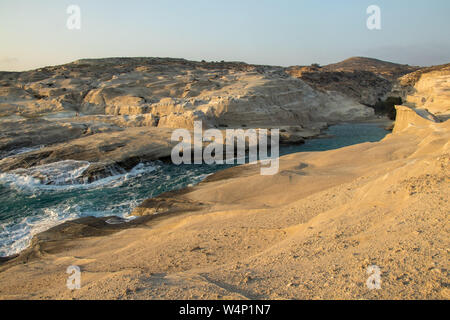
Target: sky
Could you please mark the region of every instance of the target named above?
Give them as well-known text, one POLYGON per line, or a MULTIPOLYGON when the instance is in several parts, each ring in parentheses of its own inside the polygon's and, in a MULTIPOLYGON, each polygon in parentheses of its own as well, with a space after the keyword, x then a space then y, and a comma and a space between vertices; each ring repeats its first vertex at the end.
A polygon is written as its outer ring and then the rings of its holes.
POLYGON ((130 0, 122 1, 100 0, 0 0, 0 71, 23 71, 45 66, 62 64, 83 58, 122 57, 171 57, 212 61, 243 61, 248 63, 286 66, 334 63, 353 56, 365 56, 405 64, 427 66, 450 62, 450 0, 440 0, 248 0, 130 0), (370 5, 377 5, 381 11, 381 30, 368 30, 366 23, 370 15, 365 12, 370 5), (67 29, 67 21, 70 16, 67 12, 68 5, 77 5, 80 9, 81 29, 72 30, 67 29))

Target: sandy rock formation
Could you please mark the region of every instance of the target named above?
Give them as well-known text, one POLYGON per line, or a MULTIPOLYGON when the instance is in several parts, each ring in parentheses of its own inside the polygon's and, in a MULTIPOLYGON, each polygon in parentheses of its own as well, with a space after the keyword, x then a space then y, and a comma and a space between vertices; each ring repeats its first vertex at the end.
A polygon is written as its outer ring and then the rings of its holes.
POLYGON ((344 97, 315 91, 303 82, 289 77, 281 67, 257 66, 240 63, 202 63, 176 59, 138 58, 110 58, 112 59, 82 60, 62 66, 50 67, 23 73, 0 73, 0 110, 3 115, 35 116, 51 112, 71 111, 86 115, 114 115, 118 116, 151 114, 155 119, 160 119, 162 124, 154 123, 164 127, 189 127, 194 120, 202 119, 211 126, 215 126, 219 123, 234 126, 254 126, 275 125, 306 124, 320 118, 320 121, 335 121, 338 114, 343 121, 364 118, 371 116, 370 109, 350 101, 344 97), (341 106, 335 103, 337 98, 341 104, 348 102, 351 106, 351 112, 345 110, 340 114, 341 106))
POLYGON ((34 167, 67 160, 87 161, 90 165, 80 178, 88 183, 115 173, 128 171, 141 162, 146 162, 170 157, 171 151, 175 144, 170 141, 172 130, 150 127, 139 127, 89 135, 68 141, 41 148, 24 153, 8 157, 0 160, 0 171, 5 172, 16 170, 14 173, 21 174, 17 170, 21 168, 28 169, 34 167))
POLYGON ((431 72, 421 75, 420 79, 415 83, 412 92, 406 96, 406 105, 413 105, 418 108, 426 109, 439 117, 447 119, 450 115, 450 67, 448 67, 440 70, 431 72))
POLYGON ((429 126, 430 122, 439 123, 439 119, 433 114, 429 112, 425 109, 420 109, 412 108, 405 106, 396 106, 397 114, 397 118, 393 130, 394 134, 402 131, 409 127, 414 127, 429 126))

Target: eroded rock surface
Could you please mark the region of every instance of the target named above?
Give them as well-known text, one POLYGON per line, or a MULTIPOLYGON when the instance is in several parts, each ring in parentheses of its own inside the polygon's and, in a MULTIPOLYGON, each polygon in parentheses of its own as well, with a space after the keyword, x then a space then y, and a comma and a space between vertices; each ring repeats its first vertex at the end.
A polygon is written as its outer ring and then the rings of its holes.
POLYGON ((146 125, 175 128, 184 127, 192 127, 193 120, 203 120, 210 126, 225 124, 231 126, 263 126, 278 124, 306 124, 316 121, 331 121, 361 119, 371 116, 371 110, 354 102, 343 96, 316 91, 302 81, 291 77, 280 67, 248 65, 244 63, 203 63, 177 59, 139 58, 113 58, 109 59, 83 60, 61 66, 49 67, 23 73, 0 73, 0 111, 3 116, 13 116, 33 117, 52 112, 74 112, 85 115, 152 115, 144 121, 146 125))
POLYGON ((412 106, 417 108, 426 109, 434 114, 439 118, 445 120, 449 118, 450 114, 450 64, 438 66, 423 69, 400 78, 399 86, 401 89, 406 105, 412 106))
POLYGON ((0 71, 0 160, 0 171, 6 171, 68 160, 95 161, 87 172, 99 172, 123 165, 127 168, 138 160, 153 160, 170 155, 170 131, 180 128, 192 129, 194 121, 201 120, 205 128, 281 128, 281 143, 301 143, 306 139, 317 135, 330 123, 365 119, 373 117, 374 111, 341 93, 316 90, 303 81, 290 76, 283 67, 253 65, 237 62, 208 63, 166 58, 110 58, 106 59, 86 59, 67 64, 18 73, 0 71))

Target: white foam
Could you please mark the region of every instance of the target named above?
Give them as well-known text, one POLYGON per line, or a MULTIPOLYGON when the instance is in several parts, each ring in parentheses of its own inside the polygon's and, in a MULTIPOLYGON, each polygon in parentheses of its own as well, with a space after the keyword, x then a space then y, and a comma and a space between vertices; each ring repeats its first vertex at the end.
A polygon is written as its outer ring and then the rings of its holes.
MULTIPOLYGON (((15 220, 0 224, 0 256, 10 256, 19 253, 28 247, 33 237, 37 234, 48 230, 67 221, 74 220, 84 216, 91 216, 100 217, 110 215, 113 207, 123 207, 122 214, 113 214, 125 222, 133 221, 136 217, 128 215, 139 202, 131 200, 107 208, 103 211, 98 211, 82 212, 81 206, 65 203, 52 207, 43 209, 44 213, 39 215, 23 217, 20 221, 15 220)), ((113 224, 110 221, 106 223, 113 224)))
POLYGON ((81 177, 85 170, 89 167, 90 163, 86 161, 81 161, 67 160, 34 167, 27 169, 18 169, 11 172, 0 175, 0 180, 5 180, 9 182, 14 182, 20 186, 29 185, 35 186, 52 184, 55 185, 65 185, 81 183, 81 177))
POLYGON ((75 183, 89 165, 89 162, 77 161, 64 161, 49 165, 41 166, 29 169, 25 169, 0 175, 0 183, 5 184, 30 198, 39 197, 44 194, 49 195, 59 195, 67 191, 82 195, 98 190, 102 191, 105 187, 110 189, 113 193, 125 191, 130 195, 121 200, 96 206, 88 196, 85 203, 83 197, 72 196, 67 199, 64 194, 59 202, 44 209, 30 208, 30 215, 22 218, 16 218, 0 222, 0 256, 9 256, 20 252, 28 247, 33 236, 47 230, 64 222, 86 216, 104 217, 109 216, 117 216, 126 220, 114 219, 107 223, 117 223, 123 221, 129 221, 135 217, 129 216, 133 209, 145 199, 163 191, 178 189, 186 185, 187 179, 191 185, 195 185, 211 174, 201 174, 198 170, 187 169, 174 175, 172 171, 165 173, 165 165, 159 162, 140 164, 127 173, 119 174, 90 183, 75 183), (145 193, 134 196, 131 191, 135 188, 141 188, 141 182, 140 177, 145 175, 147 180, 155 178, 158 182, 145 193), (48 181, 58 181, 59 185, 47 185, 48 181), (123 184, 130 179, 129 184, 122 189, 123 184), (156 174, 147 174, 157 170, 156 174), (166 180, 169 175, 170 179, 166 180))
POLYGON ((39 233, 47 230, 65 221, 78 218, 78 213, 69 206, 65 207, 59 208, 50 208, 44 209, 44 214, 35 216, 24 217, 20 222, 14 221, 2 224, 2 230, 0 233, 0 256, 10 256, 18 253, 27 248, 30 244, 32 237, 39 233))
MULTIPOLYGON (((65 161, 29 169, 22 169, 9 173, 0 174, 0 183, 4 183, 21 192, 30 193, 29 197, 34 197, 41 192, 56 191, 68 191, 81 188, 92 189, 108 187, 113 188, 118 187, 128 180, 156 170, 159 166, 155 164, 139 164, 128 173, 120 174, 99 180, 89 184, 69 184, 65 185, 62 183, 74 183, 89 166, 89 162, 75 161, 65 161), (60 185, 45 185, 49 181, 55 181, 60 185)), ((15 219, 0 223, 0 256, 8 256, 16 254, 28 247, 33 236, 69 220, 73 220, 85 216, 94 216, 98 217, 112 215, 118 216, 128 221, 135 218, 127 215, 140 203, 142 199, 130 199, 121 203, 111 204, 101 211, 97 211, 82 209, 82 203, 73 204, 73 202, 68 201, 52 207, 46 208, 38 214, 24 217, 20 220, 15 219)))
POLYGON ((36 147, 26 147, 13 150, 6 153, 3 157, 4 158, 8 158, 19 155, 35 151, 42 149, 45 146, 38 146, 36 147))
POLYGON ((114 225, 126 223, 131 221, 137 218, 138 217, 133 216, 129 216, 124 218, 120 217, 111 218, 105 221, 108 224, 114 225))
POLYGON ((156 165, 148 163, 147 164, 141 163, 136 166, 129 173, 120 173, 116 170, 111 170, 111 176, 97 180, 91 183, 87 183, 86 179, 82 176, 85 171, 91 164, 85 161, 66 160, 45 165, 33 167, 28 169, 19 169, 6 173, 0 174, 0 181, 20 190, 34 190, 38 189, 51 190, 68 190, 80 188, 93 188, 103 186, 116 187, 131 178, 146 173, 151 172, 157 169, 156 165))

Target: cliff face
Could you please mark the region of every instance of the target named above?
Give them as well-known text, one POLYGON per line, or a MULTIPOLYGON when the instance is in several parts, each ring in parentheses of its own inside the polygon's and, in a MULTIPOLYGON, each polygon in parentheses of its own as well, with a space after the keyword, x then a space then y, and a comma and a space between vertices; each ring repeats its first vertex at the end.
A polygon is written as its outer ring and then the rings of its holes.
POLYGON ((439 71, 435 71, 423 74, 415 84, 411 93, 406 96, 406 104, 425 109, 433 113, 440 118, 447 119, 450 114, 450 67, 448 67, 439 71))
POLYGON ((415 110, 415 112, 408 112, 406 107, 397 107, 397 111, 402 110, 401 118, 405 118, 396 124, 397 127, 404 127, 407 118, 411 120, 411 124, 424 122, 420 118, 430 119, 437 122, 446 120, 450 118, 450 64, 424 68, 399 78, 390 95, 393 96, 400 96, 403 100, 403 104, 415 110), (417 113, 418 117, 413 113, 417 113))
POLYGON ((431 123, 438 123, 440 122, 436 116, 424 109, 416 109, 405 106, 396 106, 397 115, 394 127, 393 132, 396 133, 400 132, 410 127, 414 127, 418 128, 423 127, 427 127, 431 125, 431 123))

